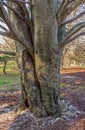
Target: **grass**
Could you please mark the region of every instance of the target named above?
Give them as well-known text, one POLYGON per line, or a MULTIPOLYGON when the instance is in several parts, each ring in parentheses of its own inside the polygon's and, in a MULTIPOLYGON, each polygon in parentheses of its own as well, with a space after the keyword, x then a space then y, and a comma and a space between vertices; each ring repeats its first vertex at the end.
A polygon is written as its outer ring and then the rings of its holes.
POLYGON ((60 88, 65 88, 66 86, 66 84, 65 83, 61 83, 60 86, 60 88))
MULTIPOLYGON (((6 70, 7 74, 19 72, 18 71, 17 65, 15 61, 9 61, 6 66, 6 70)), ((4 67, 3 63, 4 62, 0 63, 0 74, 3 74, 3 65, 4 67)))
POLYGON ((9 90, 18 88, 20 80, 19 79, 19 74, 18 73, 16 74, 2 75, 0 75, 0 90, 9 90))
POLYGON ((19 74, 16 63, 14 62, 9 62, 7 65, 6 70, 7 74, 5 76, 3 73, 3 65, 1 62, 0 67, 0 90, 6 90, 15 89, 19 87, 19 81, 20 83, 19 74))
POLYGON ((11 74, 7 75, 0 75, 0 85, 10 85, 18 82, 19 80, 19 75, 17 74, 11 74))

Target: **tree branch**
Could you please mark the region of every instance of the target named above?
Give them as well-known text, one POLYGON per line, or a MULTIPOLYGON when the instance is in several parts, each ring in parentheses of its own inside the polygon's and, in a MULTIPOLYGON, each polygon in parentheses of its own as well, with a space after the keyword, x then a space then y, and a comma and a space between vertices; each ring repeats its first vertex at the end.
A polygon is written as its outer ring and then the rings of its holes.
POLYGON ((60 25, 60 27, 70 23, 76 20, 81 17, 81 16, 85 14, 85 11, 82 12, 76 16, 70 19, 63 21, 60 25))
POLYGON ((4 21, 5 21, 9 28, 12 33, 13 33, 14 37, 16 37, 16 40, 20 42, 27 50, 29 54, 33 57, 33 47, 30 43, 29 45, 29 41, 26 40, 23 36, 19 34, 16 28, 12 22, 11 21, 6 10, 3 5, 2 1, 0 1, 0 9, 3 16, 4 21))
POLYGON ((79 23, 73 26, 67 33, 66 37, 61 41, 60 46, 62 46, 66 44, 64 43, 76 33, 82 29, 84 26, 85 28, 85 22, 80 22, 82 23, 79 23))
POLYGON ((61 23, 61 19, 62 13, 66 6, 67 6, 68 0, 63 0, 63 2, 62 2, 59 10, 57 14, 58 22, 59 23, 61 23))
POLYGON ((6 51, 4 51, 0 50, 0 54, 6 54, 15 56, 16 54, 16 52, 6 51))
POLYGON ((0 35, 1 35, 14 40, 17 39, 13 36, 15 35, 12 35, 12 33, 8 31, 5 32, 1 31, 0 30, 0 35))
POLYGON ((0 28, 4 30, 4 31, 8 31, 7 28, 0 24, 0 28))
POLYGON ((24 20, 25 22, 28 26, 29 30, 31 34, 31 39, 33 44, 34 39, 33 41, 34 36, 33 38, 34 35, 33 30, 33 26, 31 21, 30 16, 27 9, 26 10, 26 6, 20 3, 19 5, 21 8, 24 14, 24 20))
POLYGON ((11 7, 4 2, 3 1, 3 5, 4 5, 9 9, 15 13, 15 15, 17 15, 22 21, 23 19, 23 23, 24 22, 27 24, 31 34, 32 38, 32 43, 33 41, 33 28, 30 18, 29 14, 26 8, 25 9, 26 5, 25 4, 19 3, 18 4, 20 7, 20 9, 21 7, 24 13, 24 15, 21 15, 18 10, 15 9, 11 7))
POLYGON ((59 2, 60 6, 58 10, 56 15, 57 15, 58 18, 60 14, 60 13, 62 10, 64 3, 64 1, 60 2, 59 0, 57 4, 58 4, 59 2))
POLYGON ((32 3, 27 1, 19 0, 5 0, 3 1, 7 1, 18 2, 20 3, 32 5, 32 3))
POLYGON ((85 22, 81 22, 76 24, 68 31, 67 30, 67 35, 66 33, 67 37, 69 37, 73 35, 79 31, 81 30, 79 29, 83 29, 81 28, 85 27, 85 22))
POLYGON ((3 19, 0 17, 0 21, 3 23, 5 23, 3 19))
POLYGON ((12 11, 20 18, 23 20, 24 20, 24 17, 16 10, 8 5, 4 2, 3 3, 4 7, 5 6, 12 11))
POLYGON ((85 35, 85 32, 81 32, 77 34, 71 38, 66 41, 65 44, 67 44, 75 40, 79 37, 85 35))
POLYGON ((61 11, 60 9, 58 16, 57 14, 57 18, 60 25, 62 22, 63 21, 64 21, 69 14, 75 9, 82 4, 85 3, 85 0, 65 0, 64 4, 63 5, 61 11), (65 3, 66 3, 66 4, 65 5, 65 3))
POLYGON ((73 0, 67 5, 66 12, 67 10, 66 15, 67 16, 68 15, 75 9, 82 4, 85 3, 85 0, 73 0))

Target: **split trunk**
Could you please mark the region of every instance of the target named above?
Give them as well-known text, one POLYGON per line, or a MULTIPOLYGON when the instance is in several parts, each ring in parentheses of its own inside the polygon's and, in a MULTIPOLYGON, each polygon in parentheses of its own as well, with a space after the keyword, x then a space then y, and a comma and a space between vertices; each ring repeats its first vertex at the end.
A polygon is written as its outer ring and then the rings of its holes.
MULTIPOLYGON (((30 30, 24 22, 22 21, 17 17, 13 16, 13 18, 18 29, 21 34, 25 36, 25 38, 30 42, 27 44, 32 44, 34 49, 33 56, 32 58, 27 49, 22 46, 19 42, 16 42, 17 60, 18 66, 20 71, 21 79, 21 93, 22 91, 21 106, 22 108, 26 107, 30 107, 29 108, 35 116, 40 117, 52 115, 60 116, 61 115, 61 111, 59 103, 59 92, 60 74, 60 70, 61 52, 62 52, 60 48, 59 50, 58 37, 58 26, 56 18, 56 14, 53 2, 52 0, 48 0, 44 1, 35 0, 33 11, 34 28, 34 32, 33 41, 32 40, 30 32, 30 30)), ((20 10, 18 6, 15 7, 20 10)))

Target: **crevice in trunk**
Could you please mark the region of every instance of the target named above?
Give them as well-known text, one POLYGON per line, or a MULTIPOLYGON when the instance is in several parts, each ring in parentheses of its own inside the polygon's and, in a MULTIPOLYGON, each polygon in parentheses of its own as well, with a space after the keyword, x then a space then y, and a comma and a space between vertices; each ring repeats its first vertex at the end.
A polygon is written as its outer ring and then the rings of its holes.
POLYGON ((47 114, 42 103, 40 89, 36 74, 35 69, 34 63, 33 60, 27 52, 25 49, 22 53, 22 82, 24 86, 24 90, 22 91, 25 91, 26 95, 25 94, 27 101, 28 99, 29 108, 35 115, 40 116, 47 116, 47 114))

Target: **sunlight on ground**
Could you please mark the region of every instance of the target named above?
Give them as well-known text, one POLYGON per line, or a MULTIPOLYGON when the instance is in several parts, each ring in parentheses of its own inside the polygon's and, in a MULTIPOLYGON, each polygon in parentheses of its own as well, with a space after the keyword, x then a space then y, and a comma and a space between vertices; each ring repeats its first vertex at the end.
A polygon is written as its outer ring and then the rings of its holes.
POLYGON ((70 130, 85 130, 85 118, 82 118, 82 119, 75 121, 69 129, 70 130))
POLYGON ((85 68, 63 68, 65 69, 61 69, 61 74, 71 74, 69 73, 73 74, 72 73, 85 72, 85 68))
POLYGON ((0 114, 0 130, 3 130, 4 127, 4 130, 9 130, 10 123, 12 123, 16 117, 16 115, 14 115, 14 113, 10 111, 9 112, 0 114))

